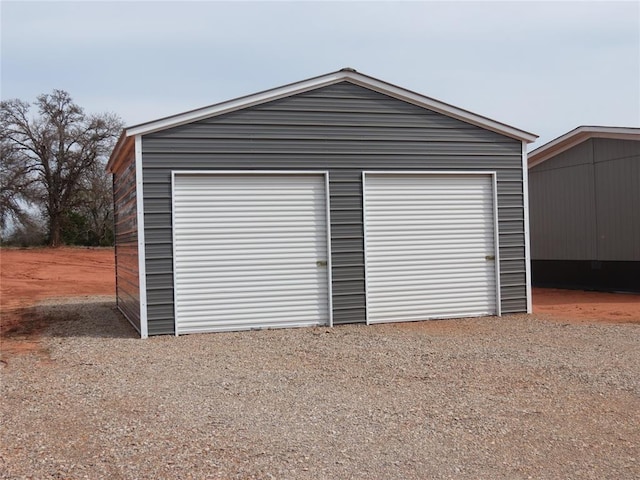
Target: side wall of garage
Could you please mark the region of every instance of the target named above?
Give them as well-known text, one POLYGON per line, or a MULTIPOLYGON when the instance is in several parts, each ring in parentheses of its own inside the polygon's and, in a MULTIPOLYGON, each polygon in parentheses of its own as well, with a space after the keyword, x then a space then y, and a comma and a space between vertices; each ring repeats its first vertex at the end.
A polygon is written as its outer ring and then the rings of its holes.
POLYGON ((640 279, 637 273, 640 266, 640 166, 640 142, 631 140, 591 138, 529 169, 532 275, 533 284, 540 286, 640 291, 640 279))
POLYGON ((126 156, 124 160, 113 173, 114 215, 115 241, 116 287, 117 306, 140 333, 140 298, 139 275, 137 208, 136 177, 134 152, 130 151, 126 156))
POLYGON ((497 171, 502 313, 526 311, 525 249, 521 142, 347 82, 343 82, 286 98, 143 136, 142 140, 145 222, 146 269, 149 335, 174 333, 171 208, 171 170, 302 170, 329 171, 332 255, 333 311, 335 324, 365 321, 365 287, 362 203, 362 170, 480 170, 497 171))

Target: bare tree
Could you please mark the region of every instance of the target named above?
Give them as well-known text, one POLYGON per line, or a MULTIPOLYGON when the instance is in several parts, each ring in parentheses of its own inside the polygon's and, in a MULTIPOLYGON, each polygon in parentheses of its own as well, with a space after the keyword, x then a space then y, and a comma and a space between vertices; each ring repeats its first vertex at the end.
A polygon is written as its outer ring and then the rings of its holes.
POLYGON ((105 174, 105 166, 102 162, 98 162, 92 168, 88 169, 83 177, 82 184, 78 197, 78 206, 76 210, 79 213, 86 219, 87 225, 87 243, 95 245, 105 245, 112 244, 114 231, 113 218, 113 206, 112 185, 110 176, 105 174))
POLYGON ((32 217, 24 207, 38 197, 38 189, 35 183, 33 173, 29 166, 21 162, 15 146, 5 138, 0 138, 0 231, 4 232, 10 227, 16 228, 25 227, 32 223, 32 217))
POLYGON ((40 203, 47 219, 50 245, 55 246, 60 244, 64 216, 81 201, 84 176, 107 158, 122 127, 121 119, 112 114, 86 115, 81 107, 74 103, 67 92, 55 89, 51 94, 40 95, 34 103, 38 110, 38 116, 33 118, 29 116, 30 104, 17 99, 0 102, 0 135, 8 142, 17 163, 40 188, 40 203))

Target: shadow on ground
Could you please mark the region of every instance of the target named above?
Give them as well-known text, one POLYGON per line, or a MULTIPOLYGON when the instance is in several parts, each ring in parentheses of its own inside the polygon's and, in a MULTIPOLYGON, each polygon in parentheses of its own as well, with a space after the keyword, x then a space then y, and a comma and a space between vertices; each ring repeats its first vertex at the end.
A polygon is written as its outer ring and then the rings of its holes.
POLYGON ((73 337, 116 338, 137 338, 138 334, 132 326, 117 309, 115 302, 111 299, 90 297, 77 299, 65 299, 54 302, 49 302, 18 310, 13 313, 15 317, 11 325, 4 329, 2 338, 9 341, 35 340, 37 336, 62 338, 73 337))

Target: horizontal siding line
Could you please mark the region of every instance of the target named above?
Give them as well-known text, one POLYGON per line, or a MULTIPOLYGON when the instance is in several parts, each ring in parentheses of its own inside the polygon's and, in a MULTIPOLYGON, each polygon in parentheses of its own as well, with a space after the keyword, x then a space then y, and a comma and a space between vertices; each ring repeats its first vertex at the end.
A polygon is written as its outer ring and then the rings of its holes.
MULTIPOLYGON (((292 156, 295 162, 300 163, 300 159, 321 156, 330 158, 354 156, 368 157, 387 157, 394 159, 401 157, 416 157, 421 160, 430 160, 437 159, 449 164, 452 170, 460 169, 468 171, 468 167, 454 167, 450 165, 451 157, 458 161, 462 158, 466 160, 475 161, 498 157, 509 158, 514 162, 514 166, 505 166, 497 167, 485 166, 479 167, 486 170, 509 169, 520 171, 521 167, 515 164, 522 158, 511 153, 498 154, 491 152, 446 153, 442 152, 431 153, 427 151, 421 152, 378 152, 310 151, 303 148, 299 151, 293 151, 289 149, 282 151, 271 150, 267 151, 253 151, 249 149, 245 151, 200 151, 178 150, 151 152, 147 154, 157 157, 179 157, 183 160, 185 156, 202 157, 201 160, 210 161, 216 161, 211 156, 225 156, 224 160, 231 164, 235 163, 233 156, 248 156, 255 160, 261 160, 269 156, 276 157, 281 160, 292 156)), ((179 167, 177 163, 170 167, 152 164, 153 159, 148 159, 144 169, 162 169, 179 171, 198 169, 193 167, 179 167)), ((390 166, 394 170, 415 170, 415 167, 402 167, 392 160, 389 164, 384 166, 366 166, 366 170, 389 170, 390 166)), ((232 168, 239 170, 254 170, 267 167, 245 166, 232 168)), ((337 166, 329 169, 342 170, 354 170, 353 165, 341 167, 337 166)), ((319 169, 323 167, 315 166, 296 168, 298 170, 310 170, 319 169)), ((228 170, 228 167, 207 167, 207 170, 228 170)), ((292 169, 288 166, 275 167, 269 167, 269 169, 292 169)), ((425 169, 438 167, 424 166, 425 169)))
POLYGON ((137 298, 133 295, 139 292, 139 285, 122 277, 119 277, 118 280, 117 296, 120 297, 123 293, 129 296, 134 299, 137 298))
MULTIPOLYGON (((462 122, 455 125, 429 124, 412 123, 408 125, 395 123, 383 122, 377 124, 371 123, 355 125, 350 120, 343 123, 333 123, 327 124, 326 120, 314 120, 307 117, 303 123, 300 120, 293 122, 289 120, 291 117, 287 115, 281 115, 278 124, 274 122, 273 116, 271 115, 262 119, 258 118, 252 118, 250 124, 246 121, 234 119, 231 115, 221 121, 221 117, 214 117, 200 121, 193 125, 201 125, 209 128, 221 125, 227 125, 232 126, 237 125, 245 127, 248 125, 255 126, 271 126, 275 125, 285 127, 298 127, 302 126, 321 127, 349 127, 354 128, 383 127, 393 129, 405 129, 409 128, 424 129, 426 128, 438 130, 469 131, 477 131, 479 127, 462 122)), ((157 134, 150 134, 149 137, 155 139, 161 136, 157 134)), ((367 113, 355 112, 354 113, 367 117, 367 113)), ((425 116, 431 116, 428 110, 424 109, 425 116)), ((414 114, 408 115, 413 121, 417 115, 414 114)), ((335 112, 338 113, 346 113, 344 112, 335 112)), ((441 115, 436 113, 435 116, 441 115)))
MULTIPOLYGON (((269 135, 260 135, 253 132, 240 133, 236 135, 227 134, 215 136, 210 136, 205 133, 201 135, 175 136, 160 138, 153 138, 151 146, 147 145, 144 153, 148 153, 159 146, 166 142, 172 144, 177 141, 189 142, 201 140, 212 141, 258 141, 262 142, 277 141, 299 141, 320 142, 328 140, 339 142, 343 141, 375 143, 396 142, 409 143, 428 142, 432 144, 456 143, 460 144, 475 143, 485 145, 506 145, 513 146, 510 142, 479 138, 466 138, 456 141, 454 134, 450 138, 442 139, 434 138, 426 133, 420 138, 413 138, 405 136, 401 138, 394 136, 394 132, 390 132, 386 135, 372 133, 365 135, 354 133, 353 135, 335 134, 329 133, 325 135, 317 134, 313 135, 295 134, 288 136, 276 133, 269 135)), ((420 129, 427 130, 424 126, 420 129)), ((362 130, 369 128, 365 126, 362 130)))
POLYGON ((117 277, 120 279, 132 278, 137 279, 138 275, 138 270, 125 267, 125 266, 121 264, 118 266, 118 270, 117 277))
MULTIPOLYGON (((138 230, 138 227, 126 230, 118 230, 117 233, 118 236, 123 236, 128 235, 137 234, 138 230)), ((117 226, 122 225, 128 223, 124 221, 120 221, 122 222, 116 222, 115 225, 117 226)), ((136 244, 137 246, 137 235, 136 238, 131 242, 130 243, 132 244, 136 244)), ((117 245, 121 247, 122 244, 117 245)))
POLYGON ((152 301, 148 300, 147 305, 149 306, 153 306, 157 307, 162 306, 169 306, 173 307, 174 303, 173 301, 152 301))
MULTIPOLYGON (((126 182, 122 182, 121 186, 114 188, 114 197, 120 199, 127 196, 131 194, 135 191, 136 187, 135 183, 126 182)), ((129 201, 135 201, 135 194, 131 200, 129 201)))
MULTIPOLYGON (((290 148, 285 150, 272 150, 257 152, 249 150, 240 152, 236 150, 212 149, 211 150, 203 149, 196 151, 191 151, 187 149, 175 149, 171 151, 166 151, 162 150, 147 152, 147 154, 162 156, 177 155, 181 156, 192 155, 223 155, 231 158, 234 154, 243 155, 254 155, 257 157, 264 154, 283 156, 289 155, 300 157, 326 156, 326 155, 343 157, 358 156, 376 157, 389 156, 400 158, 415 156, 429 157, 446 156, 450 155, 463 157, 486 158, 507 157, 516 158, 513 153, 493 151, 484 153, 485 152, 477 151, 467 153, 461 152, 456 152, 449 154, 441 152, 437 152, 432 154, 428 152, 406 152, 398 150, 384 152, 380 151, 375 152, 363 150, 354 151, 342 150, 337 149, 330 151, 323 150, 313 151, 303 148, 299 150, 294 150, 290 148)), ((491 167, 483 167, 487 170, 491 167)))
POLYGON ((137 224, 137 212, 135 211, 127 213, 129 214, 123 215, 122 211, 116 215, 115 222, 116 225, 120 225, 125 224, 134 220, 136 220, 135 224, 136 222, 137 224))
MULTIPOLYGON (((167 253, 163 255, 152 255, 154 256, 147 255, 148 260, 149 259, 160 260, 167 260, 174 257, 171 253, 167 253)), ((162 242, 150 243, 144 242, 147 247, 151 246, 155 246, 172 245, 172 243, 170 242, 162 242)))
MULTIPOLYGON (((331 176, 331 172, 353 171, 354 165, 344 166, 338 165, 326 166, 319 162, 309 166, 299 165, 303 160, 312 157, 325 157, 327 161, 343 161, 341 157, 354 156, 361 156, 361 168, 368 171, 385 170, 392 169, 401 173, 404 170, 412 171, 423 170, 427 173, 431 170, 441 170, 454 171, 459 170, 468 171, 470 166, 453 166, 452 162, 466 161, 471 162, 485 161, 495 155, 461 154, 454 155, 452 160, 450 155, 442 154, 414 153, 403 154, 402 157, 408 157, 417 162, 436 162, 443 165, 424 164, 418 168, 414 165, 406 166, 399 166, 392 162, 400 156, 386 152, 372 154, 368 153, 349 153, 303 152, 298 153, 278 152, 259 153, 253 152, 246 152, 234 154, 219 154, 225 158, 210 158, 216 154, 197 152, 165 152, 161 154, 154 154, 160 157, 173 157, 182 159, 186 156, 192 156, 194 161, 207 162, 222 162, 218 167, 204 166, 179 167, 170 160, 165 164, 153 165, 153 161, 167 161, 162 158, 148 160, 152 163, 145 165, 144 170, 147 174, 151 173, 160 172, 169 180, 171 170, 176 172, 200 170, 204 172, 214 173, 219 170, 236 170, 240 172, 255 173, 264 170, 286 171, 294 168, 300 171, 309 171, 328 170, 331 176), (371 156, 380 157, 388 157, 389 164, 384 166, 368 164, 371 156), (235 157, 246 157, 247 161, 259 161, 265 165, 239 166, 235 157), (285 166, 272 163, 285 161, 285 166)), ((521 170, 515 163, 522 159, 513 157, 510 161, 515 165, 504 164, 499 166, 477 165, 474 170, 500 173, 517 172, 521 170)), ((519 176, 509 181, 516 181, 519 176)))

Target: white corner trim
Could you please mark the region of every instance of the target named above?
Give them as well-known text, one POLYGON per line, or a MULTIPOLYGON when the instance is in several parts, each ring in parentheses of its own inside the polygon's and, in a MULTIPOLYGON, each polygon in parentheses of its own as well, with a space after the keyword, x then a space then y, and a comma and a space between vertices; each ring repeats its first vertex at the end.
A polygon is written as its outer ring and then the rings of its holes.
POLYGON ((146 281, 146 260, 145 237, 144 212, 143 183, 142 152, 142 139, 140 135, 135 135, 135 153, 136 197, 138 248, 138 261, 140 316, 140 332, 141 338, 148 338, 147 296, 146 281))
POLYGON ((500 265, 500 247, 499 224, 498 190, 497 189, 497 172, 493 171, 491 174, 493 203, 494 225, 494 256, 495 274, 496 296, 496 316, 502 316, 501 297, 501 283, 500 274, 501 270, 500 265))
POLYGON ((538 137, 533 134, 417 93, 351 70, 342 70, 224 102, 164 118, 130 127, 126 129, 126 136, 143 135, 178 126, 260 104, 340 82, 346 81, 434 111, 522 141, 533 142, 538 137))
POLYGON ((529 212, 529 198, 528 179, 527 154, 526 143, 522 141, 522 159, 523 191, 524 226, 525 254, 525 271, 526 283, 527 313, 533 313, 532 304, 531 266, 530 239, 529 212))

